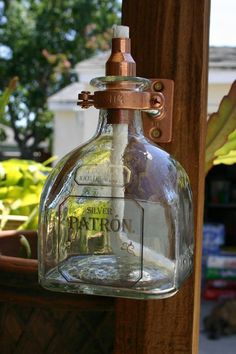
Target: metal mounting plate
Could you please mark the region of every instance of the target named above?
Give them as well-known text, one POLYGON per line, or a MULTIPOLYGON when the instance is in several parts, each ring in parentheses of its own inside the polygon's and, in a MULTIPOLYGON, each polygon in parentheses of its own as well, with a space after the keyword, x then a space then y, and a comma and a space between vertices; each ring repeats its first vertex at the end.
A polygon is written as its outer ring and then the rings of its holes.
POLYGON ((167 143, 171 141, 172 137, 172 118, 173 108, 174 86, 174 81, 167 79, 149 79, 153 83, 148 91, 156 92, 160 92, 164 95, 165 101, 164 105, 164 109, 162 113, 156 116, 155 113, 150 111, 143 111, 142 114, 143 127, 145 136, 153 142, 158 144, 159 143, 167 143))

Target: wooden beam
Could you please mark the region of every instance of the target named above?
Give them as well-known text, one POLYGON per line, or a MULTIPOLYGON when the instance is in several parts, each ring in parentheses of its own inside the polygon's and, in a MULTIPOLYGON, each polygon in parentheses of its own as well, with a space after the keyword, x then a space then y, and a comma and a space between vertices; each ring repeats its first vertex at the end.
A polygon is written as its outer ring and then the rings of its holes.
POLYGON ((210 0, 124 0, 122 10, 122 22, 130 27, 132 42, 132 52, 137 64, 137 76, 150 77, 169 78, 175 80, 173 141, 163 147, 176 157, 185 168, 190 177, 194 197, 196 242, 195 247, 195 268, 193 276, 187 281, 177 295, 166 300, 139 301, 120 299, 116 300, 116 354, 181 354, 198 353, 199 314, 200 308, 201 241, 203 213, 204 191, 204 159, 207 104, 208 43, 210 0))

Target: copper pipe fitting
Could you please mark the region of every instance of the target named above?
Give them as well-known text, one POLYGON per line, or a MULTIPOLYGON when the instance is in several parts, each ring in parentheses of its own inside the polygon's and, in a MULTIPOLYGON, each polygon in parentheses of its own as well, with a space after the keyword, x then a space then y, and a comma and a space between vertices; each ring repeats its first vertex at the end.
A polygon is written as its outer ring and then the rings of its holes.
POLYGON ((130 53, 131 51, 131 42, 130 38, 113 38, 112 41, 112 48, 111 55, 108 60, 106 64, 106 75, 113 76, 136 76, 136 64, 130 53))
MULTIPOLYGON (((111 54, 106 64, 106 75, 111 76, 136 76, 136 64, 134 60, 131 55, 131 42, 130 38, 112 38, 112 47, 111 54)), ((132 116, 131 112, 127 113, 128 112, 122 112, 122 109, 115 109, 109 110, 108 119, 109 123, 118 124, 127 121, 127 118, 132 116)), ((122 83, 115 83, 112 85, 112 89, 121 89, 123 85, 122 83)))

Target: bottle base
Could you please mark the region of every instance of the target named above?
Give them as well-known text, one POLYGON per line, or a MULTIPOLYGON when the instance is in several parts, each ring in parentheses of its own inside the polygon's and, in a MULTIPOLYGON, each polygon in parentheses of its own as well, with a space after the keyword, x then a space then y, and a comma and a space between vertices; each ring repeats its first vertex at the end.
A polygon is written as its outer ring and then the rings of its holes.
POLYGON ((140 300, 147 300, 162 299, 174 296, 178 291, 179 289, 175 288, 164 290, 166 291, 161 291, 158 289, 156 289, 151 292, 139 292, 132 290, 128 289, 124 289, 120 290, 120 289, 101 286, 84 284, 77 285, 71 284, 69 286, 65 284, 61 284, 58 282, 54 282, 54 283, 43 280, 41 280, 40 283, 42 287, 50 291, 61 292, 66 293, 64 292, 70 293, 88 295, 103 296, 124 298, 140 300))
MULTIPOLYGON (((52 272, 57 271, 64 277, 67 282, 72 283, 82 283, 99 285, 107 287, 108 286, 126 288, 134 288, 137 290, 145 290, 154 288, 158 283, 158 287, 164 290, 165 289, 172 286, 175 268, 174 263, 169 260, 171 267, 167 268, 164 264, 160 264, 158 267, 150 262, 142 265, 139 259, 135 259, 131 262, 129 258, 116 256, 111 254, 109 255, 95 255, 85 256, 75 255, 69 257, 60 263, 56 269, 52 270, 52 272)), ((51 277, 50 271, 47 276, 51 277)))
POLYGON ((72 293, 88 295, 106 296, 115 297, 135 299, 141 299, 145 300, 152 299, 161 299, 170 297, 174 295, 178 292, 178 288, 173 286, 170 282, 164 284, 163 282, 156 283, 151 285, 147 288, 138 283, 132 288, 125 287, 124 283, 122 288, 118 286, 107 286, 99 284, 92 284, 88 282, 87 283, 79 281, 75 282, 69 281, 59 272, 57 268, 47 273, 47 277, 40 277, 40 284, 46 289, 51 291, 72 293))

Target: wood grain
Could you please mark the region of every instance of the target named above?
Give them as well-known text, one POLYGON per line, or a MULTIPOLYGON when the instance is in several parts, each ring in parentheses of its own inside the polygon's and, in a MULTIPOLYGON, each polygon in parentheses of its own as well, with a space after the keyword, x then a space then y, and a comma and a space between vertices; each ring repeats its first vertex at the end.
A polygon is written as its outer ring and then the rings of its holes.
POLYGON ((202 231, 204 193, 204 159, 206 120, 207 93, 208 53, 209 13, 210 1, 206 0, 124 0, 122 8, 122 22, 130 27, 130 32, 132 40, 132 54, 137 64, 137 75, 150 78, 168 78, 175 80, 173 135, 172 142, 162 146, 178 159, 189 174, 193 191, 195 214, 195 268, 194 273, 184 285, 177 295, 169 299, 150 301, 139 301, 120 299, 116 301, 116 354, 181 354, 198 353, 199 314, 200 304, 201 239, 202 231))

